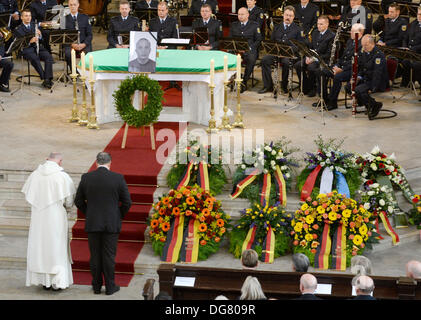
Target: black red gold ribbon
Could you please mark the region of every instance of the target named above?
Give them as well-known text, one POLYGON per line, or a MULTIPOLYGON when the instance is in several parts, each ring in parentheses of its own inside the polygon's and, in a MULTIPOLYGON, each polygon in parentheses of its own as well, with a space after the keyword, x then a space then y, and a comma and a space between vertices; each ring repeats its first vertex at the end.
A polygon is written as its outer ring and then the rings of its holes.
POLYGON ((333 248, 332 257, 332 265, 331 263, 332 268, 338 270, 342 270, 342 271, 346 270, 346 245, 347 247, 346 240, 346 229, 343 224, 340 224, 336 230, 333 237, 332 244, 332 250, 333 248))
POLYGON ((271 184, 271 177, 270 173, 266 173, 263 177, 262 190, 260 196, 260 202, 262 206, 264 206, 269 203, 270 198, 271 184))
POLYGON ((320 246, 317 249, 315 256, 315 260, 314 262, 315 268, 324 269, 328 269, 329 265, 329 257, 331 249, 331 241, 329 233, 330 231, 330 225, 327 223, 325 223, 323 230, 320 246))
POLYGON ((166 262, 175 263, 178 261, 180 250, 183 240, 184 219, 184 215, 176 216, 167 234, 167 238, 162 253, 161 260, 166 262))
POLYGON ((202 189, 207 192, 210 192, 209 182, 208 167, 207 163, 206 163, 203 161, 202 160, 199 164, 198 172, 197 177, 197 182, 202 189))
POLYGON ((395 231, 394 231, 392 226, 391 225, 386 213, 383 211, 382 210, 379 214, 379 216, 382 221, 387 233, 392 237, 392 241, 393 245, 396 245, 400 243, 399 237, 395 231))
POLYGON ((301 200, 304 201, 310 196, 313 189, 318 175, 322 167, 319 164, 309 175, 306 180, 302 188, 301 195, 301 200))
POLYGON ((281 170, 277 164, 275 171, 274 178, 275 176, 275 185, 277 193, 279 197, 279 201, 281 205, 286 206, 287 202, 286 188, 286 184, 284 179, 283 174, 281 170))
POLYGON ((199 242, 198 231, 200 223, 199 220, 190 217, 188 223, 185 228, 183 238, 183 242, 180 251, 180 261, 188 263, 196 263, 198 260, 199 242))
POLYGON ((181 179, 175 188, 177 190, 184 186, 187 186, 190 180, 192 168, 194 167, 194 165, 193 161, 190 161, 187 166, 183 175, 181 178, 181 179))
POLYGON ((262 253, 260 259, 262 262, 269 263, 273 263, 274 259, 275 243, 275 235, 271 226, 268 226, 267 234, 262 247, 262 253))
POLYGON ((235 189, 231 195, 230 196, 231 199, 234 199, 238 197, 244 189, 246 187, 254 181, 259 173, 260 173, 260 170, 259 169, 255 169, 247 176, 242 180, 236 184, 235 189))
POLYGON ((255 225, 253 225, 249 230, 245 239, 242 246, 242 252, 249 249, 252 249, 254 244, 257 230, 257 226, 255 225))

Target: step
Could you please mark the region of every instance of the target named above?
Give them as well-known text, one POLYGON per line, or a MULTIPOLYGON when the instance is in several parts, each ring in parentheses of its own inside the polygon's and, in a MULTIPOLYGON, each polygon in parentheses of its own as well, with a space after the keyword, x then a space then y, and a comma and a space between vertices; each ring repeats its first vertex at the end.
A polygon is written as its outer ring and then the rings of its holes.
POLYGON ((137 186, 129 186, 128 188, 133 202, 144 204, 152 204, 153 202, 153 196, 155 191, 155 187, 137 186))

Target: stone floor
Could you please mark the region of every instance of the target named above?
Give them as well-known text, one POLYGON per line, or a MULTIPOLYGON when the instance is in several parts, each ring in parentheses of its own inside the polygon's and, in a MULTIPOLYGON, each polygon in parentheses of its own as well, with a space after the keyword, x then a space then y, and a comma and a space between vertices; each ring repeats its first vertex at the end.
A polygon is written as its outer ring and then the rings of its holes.
MULTIPOLYGON (((421 102, 411 93, 396 103, 392 103, 391 93, 380 94, 379 99, 384 102, 384 108, 396 111, 399 115, 392 119, 370 121, 360 113, 354 120, 350 110, 341 106, 333 112, 337 118, 325 113, 326 125, 323 124, 321 114, 313 112, 311 105, 317 99, 305 97, 301 105, 285 114, 287 108, 295 106, 295 100, 285 105, 286 96, 282 96, 276 101, 268 94, 260 95, 256 92, 263 86, 259 82, 257 86, 242 94, 241 99, 242 111, 246 127, 253 130, 264 129, 264 141, 276 140, 279 136, 285 136, 292 141, 293 145, 300 148, 299 157, 306 151, 313 151, 315 148, 313 140, 320 134, 327 138, 345 138, 344 146, 346 150, 364 153, 371 150, 374 145, 379 145, 382 150, 388 154, 395 152, 397 160, 404 168, 409 169, 420 167, 421 159, 421 143, 419 137, 421 126, 421 102)), ((72 102, 72 88, 59 83, 52 93, 42 88, 36 78, 32 87, 43 95, 38 96, 25 89, 12 96, 2 93, 0 97, 3 101, 4 111, 0 111, 1 122, 0 133, 0 170, 34 170, 52 150, 64 153, 64 167, 66 171, 76 174, 82 174, 91 166, 96 154, 104 148, 122 125, 122 121, 101 125, 101 130, 90 130, 67 121, 71 114, 72 102)), ((11 267, 7 269, 0 269, 0 299, 142 299, 141 292, 146 278, 158 278, 154 270, 146 271, 144 275, 136 275, 130 285, 111 297, 93 295, 89 287, 75 285, 62 292, 47 292, 35 287, 25 288, 25 270, 11 267)), ((404 275, 404 267, 407 260, 421 257, 421 247, 419 239, 381 252, 367 253, 373 263, 374 273, 378 275, 404 275)), ((226 250, 199 265, 213 265, 236 268, 240 268, 239 261, 232 258, 226 250)), ((290 271, 290 256, 277 259, 273 265, 261 265, 259 269, 290 271)), ((94 33, 94 50, 105 49, 105 33, 94 33)), ((15 61, 15 67, 10 85, 12 90, 20 85, 14 80, 19 73, 20 61, 15 61)), ((62 70, 62 63, 56 63, 53 68, 57 76, 62 70)), ((232 134, 242 134, 242 130, 236 129, 232 133, 222 132, 222 136, 226 137, 232 134)), ((403 89, 395 89, 394 94, 398 97, 407 92, 403 89)), ((229 100, 229 106, 235 110, 235 102, 233 94, 229 100)), ((189 130, 206 128, 204 126, 189 124, 189 130)), ((261 76, 260 69, 256 68, 255 73, 258 80, 261 76)), ((146 253, 145 259, 156 259, 146 253)), ((150 248, 146 245, 144 249, 147 253, 150 248)))

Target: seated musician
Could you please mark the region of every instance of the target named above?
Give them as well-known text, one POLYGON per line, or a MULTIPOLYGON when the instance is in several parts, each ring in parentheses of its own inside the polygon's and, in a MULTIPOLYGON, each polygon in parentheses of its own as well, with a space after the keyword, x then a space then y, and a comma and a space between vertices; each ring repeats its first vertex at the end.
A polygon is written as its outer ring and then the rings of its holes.
POLYGON ((380 36, 380 40, 376 44, 382 46, 397 47, 402 47, 403 42, 406 36, 407 30, 408 21, 404 17, 400 17, 400 7, 396 3, 392 3, 388 8, 389 12, 388 17, 385 21, 384 29, 380 36))
POLYGON ((159 2, 156 0, 139 0, 141 1, 137 1, 135 6, 135 10, 152 9, 156 9, 158 5, 159 2))
POLYGON ((262 39, 262 37, 258 23, 254 21, 249 21, 249 14, 248 10, 244 6, 238 10, 238 21, 233 22, 231 26, 230 31, 229 37, 242 38, 246 38, 249 45, 249 52, 244 52, 242 56, 246 66, 244 73, 241 87, 239 92, 244 92, 247 88, 247 82, 250 77, 255 65, 256 61, 258 57, 259 49, 262 39))
POLYGON ((2 59, 6 56, 5 44, 2 38, 3 36, 0 32, 0 66, 3 70, 0 76, 0 91, 3 92, 10 92, 9 88, 9 84, 10 76, 14 66, 13 62, 9 59, 2 59))
POLYGON ((160 1, 157 8, 158 17, 153 18, 149 21, 149 25, 148 30, 152 32, 157 32, 158 49, 165 49, 171 46, 165 46, 159 45, 162 40, 168 38, 178 38, 178 34, 177 30, 178 26, 177 22, 175 18, 168 15, 168 4, 164 1, 160 1))
MULTIPOLYGON (((409 29, 403 43, 403 47, 416 53, 421 54, 421 7, 418 7, 417 12, 417 19, 410 24, 409 29)), ((411 78, 411 69, 412 71, 412 81, 418 81, 421 86, 421 61, 416 61, 402 60, 403 68, 403 72, 401 86, 407 87, 411 78)))
POLYGON ((201 6, 204 4, 208 4, 210 5, 212 9, 212 13, 214 14, 216 13, 218 4, 217 0, 192 0, 191 5, 189 9, 188 14, 189 16, 196 15, 200 15, 201 6))
POLYGON ((303 30, 305 35, 310 35, 313 30, 317 28, 317 21, 319 14, 319 8, 316 4, 312 3, 308 0, 301 0, 300 3, 294 4, 295 12, 295 16, 299 21, 303 30))
POLYGON ((333 67, 334 74, 332 86, 328 98, 326 99, 327 103, 327 109, 330 110, 337 109, 337 102, 340 91, 342 86, 342 82, 346 82, 350 81, 352 74, 352 60, 354 55, 355 47, 355 34, 358 34, 358 52, 362 51, 361 50, 361 38, 364 33, 364 25, 357 23, 352 25, 351 32, 351 38, 347 42, 344 51, 342 55, 337 62, 333 67))
POLYGON ((64 45, 65 59, 69 67, 71 64, 71 49, 73 49, 77 52, 81 52, 83 51, 86 53, 92 51, 92 40, 93 36, 92 32, 92 28, 90 24, 89 17, 85 14, 78 12, 79 8, 79 0, 69 0, 68 5, 69 3, 70 14, 65 16, 65 29, 70 30, 79 30, 79 43, 70 44, 72 46, 64 45))
POLYGON ((370 96, 370 93, 383 92, 388 87, 389 83, 388 73, 386 63, 386 59, 382 51, 376 47, 374 37, 371 35, 364 35, 361 42, 363 51, 358 60, 358 76, 355 91, 358 104, 366 106, 369 120, 373 120, 378 114, 382 106, 382 102, 377 102, 374 98, 370 96))
POLYGON ((18 8, 17 0, 0 0, 0 14, 9 13, 11 14, 10 24, 9 26, 12 31, 19 25, 21 24, 21 19, 20 14, 18 8))
POLYGON ((31 22, 32 18, 30 9, 24 9, 22 12, 22 24, 17 27, 14 31, 14 36, 18 38, 23 37, 29 35, 35 35, 29 40, 29 45, 22 50, 23 57, 27 60, 29 60, 31 64, 35 69, 43 81, 42 84, 45 88, 51 89, 53 85, 52 78, 53 80, 53 65, 54 61, 52 56, 45 48, 43 44, 43 40, 42 35, 39 28, 36 35, 35 23, 31 22), (43 69, 40 61, 44 61, 45 68, 43 69), (37 54, 37 46, 39 51, 37 54))
MULTIPOLYGON (((55 0, 34 0, 30 5, 29 7, 31 11, 32 17, 32 21, 38 23, 40 27, 42 22, 46 22, 46 14, 47 10, 50 10, 53 6, 57 5, 57 1, 55 0)), ((50 31, 45 29, 46 26, 43 23, 42 26, 44 27, 42 30, 42 35, 46 40, 44 44, 47 50, 51 53, 51 48, 49 43, 49 39, 50 31)))
POLYGON ((249 12, 249 19, 250 21, 254 21, 258 23, 260 30, 262 30, 264 19, 264 10, 256 5, 256 0, 246 0, 247 8, 249 12))
MULTIPOLYGON (((271 35, 271 40, 282 43, 291 45, 290 39, 295 39, 301 41, 305 41, 302 37, 302 29, 298 25, 293 22, 295 17, 295 9, 291 6, 286 6, 283 15, 283 23, 276 25, 271 35)), ((271 55, 267 55, 263 57, 261 62, 262 76, 264 86, 258 93, 262 94, 273 90, 273 84, 271 72, 271 67, 278 57, 271 55)), ((290 64, 290 58, 280 58, 282 65, 282 77, 281 88, 284 93, 287 93, 288 80, 290 64)))
MULTIPOLYGON (((323 15, 318 18, 317 23, 317 29, 312 32, 311 37, 311 43, 308 43, 310 49, 314 49, 319 55, 325 63, 329 64, 332 43, 335 35, 329 28, 329 21, 328 17, 323 15)), ((320 95, 320 77, 322 73, 320 71, 320 63, 309 57, 305 57, 302 61, 295 62, 294 68, 296 69, 298 77, 301 81, 301 72, 304 71, 302 76, 303 80, 303 93, 310 97, 314 97, 316 94, 315 85, 317 82, 317 91, 320 95)), ((326 98, 327 94, 326 85, 327 81, 323 80, 323 97, 326 98)))
POLYGON ((339 21, 348 22, 351 26, 356 23, 361 23, 364 25, 366 34, 371 34, 373 23, 373 16, 371 10, 367 7, 362 6, 362 0, 349 0, 350 5, 345 7, 340 19, 339 21))
POLYGON ((212 13, 211 5, 207 4, 203 4, 201 10, 201 17, 193 21, 192 26, 193 30, 202 27, 207 27, 209 39, 208 42, 202 45, 197 45, 197 50, 218 50, 219 46, 219 40, 222 36, 222 24, 220 20, 214 19, 211 17, 212 13))
POLYGON ((119 6, 120 16, 116 16, 111 19, 107 36, 108 48, 129 48, 128 44, 119 43, 119 35, 122 33, 128 33, 131 31, 140 31, 139 18, 129 15, 130 11, 130 3, 126 0, 121 0, 119 6))

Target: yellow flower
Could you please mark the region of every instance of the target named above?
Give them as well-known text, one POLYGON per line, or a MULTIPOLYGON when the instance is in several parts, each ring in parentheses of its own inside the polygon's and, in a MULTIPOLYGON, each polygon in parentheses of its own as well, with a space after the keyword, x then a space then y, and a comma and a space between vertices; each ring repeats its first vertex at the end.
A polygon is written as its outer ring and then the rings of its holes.
POLYGON ((305 203, 301 206, 301 210, 304 211, 308 209, 308 205, 309 204, 305 203))
POLYGON ((302 230, 303 225, 302 222, 296 222, 295 226, 294 227, 295 232, 301 232, 302 230))
POLYGON ((365 225, 367 224, 363 224, 359 229, 359 233, 364 236, 367 232, 368 230, 367 226, 365 225))
POLYGON ((313 236, 311 234, 307 233, 305 236, 305 240, 310 241, 314 240, 313 239, 313 236))
POLYGON ((331 211, 328 216, 329 220, 333 221, 337 220, 337 216, 336 212, 332 211, 331 211))
POLYGON ((363 242, 363 238, 359 235, 355 235, 353 239, 353 243, 357 246, 358 246, 363 242))
POLYGON ((347 209, 343 211, 342 214, 345 218, 349 218, 350 217, 352 212, 350 211, 352 210, 347 209))
POLYGON ((314 221, 314 217, 311 215, 307 215, 306 218, 306 223, 308 224, 312 224, 314 221))
POLYGON ((325 213, 325 209, 321 206, 318 206, 317 209, 318 213, 321 214, 325 213))

